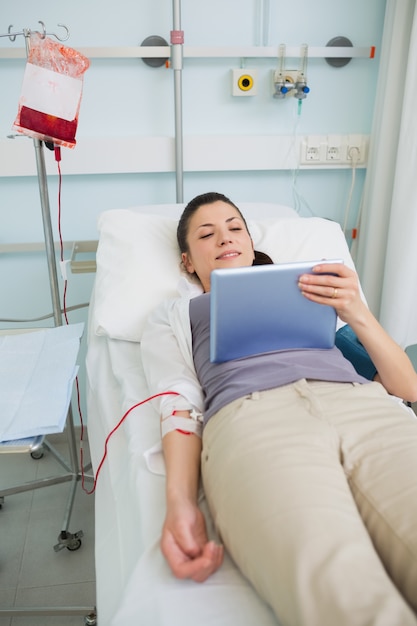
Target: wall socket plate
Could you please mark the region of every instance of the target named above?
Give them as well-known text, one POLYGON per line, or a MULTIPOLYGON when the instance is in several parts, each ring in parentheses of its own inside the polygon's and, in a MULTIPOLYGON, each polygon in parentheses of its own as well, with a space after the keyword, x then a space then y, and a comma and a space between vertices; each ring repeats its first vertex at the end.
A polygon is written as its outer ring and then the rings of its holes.
POLYGON ((358 134, 353 134, 349 135, 311 135, 303 138, 301 142, 300 155, 300 164, 312 166, 350 166, 365 166, 367 157, 367 145, 368 141, 366 136, 358 134))

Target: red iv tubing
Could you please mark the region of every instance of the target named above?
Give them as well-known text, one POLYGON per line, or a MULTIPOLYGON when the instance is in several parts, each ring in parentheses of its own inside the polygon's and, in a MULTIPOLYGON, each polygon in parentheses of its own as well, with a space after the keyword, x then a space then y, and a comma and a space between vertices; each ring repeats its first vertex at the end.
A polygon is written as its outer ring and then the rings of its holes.
MULTIPOLYGON (((108 448, 108 443, 110 439, 117 430, 132 411, 142 405, 159 397, 167 395, 173 395, 177 396, 180 394, 171 390, 166 392, 162 392, 149 397, 135 404, 128 409, 116 425, 107 436, 105 440, 104 453, 95 473, 94 481, 92 489, 90 491, 86 490, 84 482, 84 474, 82 469, 82 487, 87 495, 91 495, 95 491, 98 478, 102 467, 107 456, 108 448)), ((83 446, 81 440, 80 456, 81 454, 81 468, 83 468, 83 446)))

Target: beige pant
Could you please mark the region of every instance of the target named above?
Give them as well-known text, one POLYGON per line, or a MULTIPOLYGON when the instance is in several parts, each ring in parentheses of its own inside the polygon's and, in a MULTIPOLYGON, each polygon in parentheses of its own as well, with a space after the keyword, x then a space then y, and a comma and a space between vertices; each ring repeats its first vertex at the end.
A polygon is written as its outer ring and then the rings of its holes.
POLYGON ((272 607, 282 626, 416 626, 417 619, 409 605, 417 612, 417 422, 404 407, 390 398, 379 383, 361 385, 317 382, 301 380, 291 385, 242 398, 226 406, 209 421, 203 435, 202 470, 204 487, 213 518, 226 547, 242 572, 272 607))

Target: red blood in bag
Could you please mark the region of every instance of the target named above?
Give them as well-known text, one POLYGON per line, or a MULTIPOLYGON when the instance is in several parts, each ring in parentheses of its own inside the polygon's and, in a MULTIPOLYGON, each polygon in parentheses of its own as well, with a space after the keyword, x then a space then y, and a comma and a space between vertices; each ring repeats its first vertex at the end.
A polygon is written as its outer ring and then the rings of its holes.
POLYGON ((70 121, 51 115, 40 112, 22 105, 20 112, 20 125, 28 130, 32 130, 47 137, 54 138, 74 144, 76 143, 75 138, 77 127, 77 119, 70 121))

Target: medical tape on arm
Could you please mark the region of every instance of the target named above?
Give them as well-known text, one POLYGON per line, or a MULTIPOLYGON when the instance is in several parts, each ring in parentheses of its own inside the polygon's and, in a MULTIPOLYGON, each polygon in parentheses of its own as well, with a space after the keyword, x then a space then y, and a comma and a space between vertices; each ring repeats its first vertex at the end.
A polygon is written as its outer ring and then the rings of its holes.
POLYGON ((202 415, 193 410, 191 410, 189 418, 177 416, 175 411, 167 417, 161 420, 161 437, 163 437, 170 432, 177 431, 187 435, 194 434, 200 438, 202 437, 202 415))

